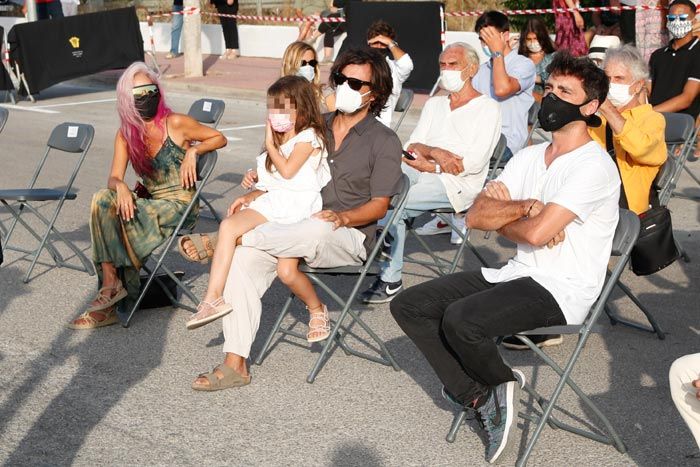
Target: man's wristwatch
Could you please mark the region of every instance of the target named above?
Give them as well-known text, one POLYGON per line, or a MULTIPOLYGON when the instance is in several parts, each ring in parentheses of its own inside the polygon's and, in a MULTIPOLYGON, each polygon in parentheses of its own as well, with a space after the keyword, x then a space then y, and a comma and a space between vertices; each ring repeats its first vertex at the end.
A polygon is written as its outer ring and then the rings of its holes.
POLYGON ((436 163, 435 166, 435 173, 437 174, 441 174, 442 170, 441 172, 441 167, 440 165, 436 163))
POLYGON ((388 47, 390 50, 399 45, 398 44, 395 40, 392 40, 390 44, 389 43, 388 47))
POLYGON ((492 52, 492 54, 491 59, 495 59, 503 56, 503 53, 501 52, 492 52))

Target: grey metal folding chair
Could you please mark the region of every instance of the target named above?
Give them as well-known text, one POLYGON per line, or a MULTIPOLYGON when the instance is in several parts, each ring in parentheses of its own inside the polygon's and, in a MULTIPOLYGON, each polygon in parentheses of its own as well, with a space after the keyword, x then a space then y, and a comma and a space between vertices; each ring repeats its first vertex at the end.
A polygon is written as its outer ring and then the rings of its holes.
POLYGON ((7 121, 9 117, 9 112, 7 108, 1 107, 0 108, 0 132, 2 132, 7 121))
MULTIPOLYGON (((600 332, 601 328, 597 321, 610 295, 627 264, 633 247, 639 234, 640 223, 637 215, 630 211, 621 209, 619 222, 616 229, 611 256, 618 258, 596 301, 583 324, 539 328, 518 334, 517 337, 524 343, 554 371, 560 378, 551 396, 547 399, 527 383, 523 389, 532 396, 543 412, 534 414, 519 413, 521 418, 531 421, 537 424, 522 456, 518 459, 517 466, 524 466, 540 436, 545 425, 555 428, 559 428, 604 444, 612 445, 621 453, 626 452, 626 446, 607 418, 570 376, 591 333, 600 332), (563 423, 553 415, 554 408, 561 409, 556 403, 566 385, 573 390, 585 407, 589 408, 596 416, 604 427, 596 432, 589 431, 563 423), (578 335, 577 345, 563 368, 532 342, 528 336, 550 334, 563 334, 578 335)), ((467 418, 468 411, 464 410, 459 412, 455 417, 450 430, 446 438, 448 442, 453 442, 459 429, 467 418)))
MULTIPOLYGON (((225 101, 216 99, 204 98, 196 101, 192 104, 187 114, 202 124, 209 125, 216 129, 225 111, 225 101)), ((200 197, 201 202, 207 207, 212 214, 213 218, 219 223, 222 221, 220 217, 206 197, 202 194, 200 197)))
MULTIPOLYGON (((377 276, 381 272, 379 264, 375 261, 389 229, 385 227, 381 232, 374 247, 368 256, 364 264, 356 266, 347 266, 335 268, 312 268, 304 264, 300 264, 300 270, 308 275, 312 282, 328 294, 342 309, 337 321, 333 321, 331 333, 325 343, 322 351, 317 359, 313 368, 307 378, 307 383, 313 383, 315 379, 330 355, 331 348, 336 344, 342 348, 346 354, 353 355, 388 366, 392 366, 397 372, 401 370, 383 341, 360 316, 352 307, 361 286, 366 276, 377 276), (355 324, 360 325, 379 349, 372 347, 370 343, 364 342, 367 347, 375 351, 379 356, 373 355, 355 350, 346 343, 345 338, 350 332, 350 328, 355 324), (354 278, 354 285, 347 299, 340 297, 333 288, 328 285, 321 279, 325 276, 348 276, 354 278), (343 325, 349 316, 350 322, 348 326, 343 325)), ((306 341, 306 336, 294 330, 298 320, 286 328, 282 326, 285 317, 288 313, 295 296, 291 293, 281 311, 262 349, 255 360, 255 364, 260 365, 271 350, 275 337, 278 333, 306 341)), ((403 174, 400 192, 391 200, 391 214, 386 227, 393 226, 406 201, 410 184, 408 177, 403 174)))
MULTIPOLYGON (((660 169, 652 185, 652 190, 655 190, 661 206, 667 206, 672 196, 678 179, 682 175, 683 166, 688 154, 688 149, 692 152, 692 143, 689 142, 694 131, 694 120, 690 116, 683 114, 664 114, 667 120, 666 137, 668 152, 667 160, 660 169)), ((606 304, 605 311, 613 325, 620 324, 639 330, 656 334, 661 341, 666 337, 664 332, 650 311, 620 279, 617 284, 623 292, 643 314, 649 323, 649 326, 621 317, 610 304, 606 304)), ((691 259, 676 239, 676 247, 686 263, 691 259)))
POLYGON ((695 141, 697 137, 697 130, 695 127, 695 121, 690 115, 677 113, 663 113, 666 123, 666 131, 665 136, 668 152, 668 157, 675 162, 674 171, 671 173, 668 185, 662 193, 659 193, 661 205, 666 205, 672 196, 696 200, 700 198, 686 195, 675 191, 679 179, 684 171, 700 186, 700 180, 690 169, 686 164, 694 149, 695 141))
POLYGON ((393 132, 397 132, 411 105, 414 97, 414 91, 403 87, 395 106, 394 111, 400 113, 398 120, 394 124, 392 128, 393 132))
MULTIPOLYGON (((94 268, 91 262, 74 243, 67 239, 62 232, 57 229, 55 225, 65 201, 77 199, 77 194, 72 191, 72 186, 90 147, 94 136, 94 128, 87 124, 65 122, 55 127, 48 140, 45 152, 37 167, 27 188, 21 189, 0 189, 0 201, 13 216, 13 220, 3 240, 3 249, 21 252, 32 256, 31 264, 24 279, 25 283, 29 281, 32 272, 44 247, 49 252, 56 266, 74 269, 94 275, 94 268), (70 155, 77 159, 64 188, 37 188, 36 184, 49 155, 53 155, 59 153, 65 158, 70 155), (30 250, 10 244, 10 238, 17 224, 21 225, 40 243, 36 249, 30 250), (52 242, 58 239, 71 249, 83 266, 77 266, 66 262, 52 242), (34 215, 47 228, 41 236, 21 217, 25 210, 34 215), (55 209, 49 217, 44 216, 32 203, 47 201, 56 203, 55 209), (14 206, 10 202, 20 204, 14 206)), ((54 183, 57 179, 57 173, 52 173, 51 178, 54 183)))
POLYGON ((176 285, 194 304, 199 304, 198 300, 186 285, 163 263, 167 255, 178 236, 184 229, 184 224, 189 214, 199 201, 202 189, 214 170, 218 158, 216 150, 197 157, 197 163, 198 185, 195 193, 172 234, 162 243, 163 247, 161 254, 152 253, 149 259, 155 260, 155 266, 150 268, 144 263, 143 268, 149 275, 140 292, 139 296, 135 302, 131 303, 127 300, 123 300, 117 308, 117 314, 123 327, 129 327, 132 319, 149 289, 154 281, 159 285, 174 307, 196 312, 196 308, 181 303, 156 276, 159 270, 163 271, 173 280, 176 285))
POLYGON ((541 107, 540 103, 535 101, 530 108, 528 112, 528 126, 530 126, 530 131, 526 140, 528 145, 532 143, 532 138, 536 132, 543 140, 551 141, 551 136, 540 127, 538 117, 538 113, 541 107))
MULTIPOLYGON (((452 216, 456 212, 451 208, 439 208, 427 212, 431 213, 440 218, 442 222, 446 223, 462 240, 452 260, 447 260, 436 255, 424 239, 416 233, 413 225, 415 218, 407 220, 406 225, 407 233, 409 233, 418 241, 422 248, 430 257, 431 261, 419 260, 406 256, 404 261, 409 263, 418 264, 429 267, 435 267, 441 275, 453 273, 457 268, 459 262, 464 254, 465 248, 469 248, 479 261, 486 267, 489 266, 483 257, 469 240, 470 229, 463 231, 463 227, 454 224, 452 216)), ((506 149, 507 142, 504 135, 501 134, 492 154, 489 164, 489 172, 487 176, 487 181, 491 181, 502 167, 501 161, 506 149)))

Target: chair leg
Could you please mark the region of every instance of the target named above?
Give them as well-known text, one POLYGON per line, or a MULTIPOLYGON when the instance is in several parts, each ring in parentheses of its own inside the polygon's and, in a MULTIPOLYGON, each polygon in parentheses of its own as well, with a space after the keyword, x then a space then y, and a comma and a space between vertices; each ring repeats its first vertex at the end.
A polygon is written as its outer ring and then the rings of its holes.
POLYGON ((348 301, 342 311, 338 320, 332 330, 324 345, 321 353, 317 359, 311 371, 307 377, 307 383, 312 384, 320 371, 324 363, 332 345, 336 342, 335 341, 343 322, 347 316, 351 303, 348 301))
POLYGON ((211 204, 204 196, 200 196, 200 199, 202 203, 204 203, 209 210, 212 214, 214 219, 220 224, 222 220, 216 211, 211 204))
POLYGON ((268 352, 277 333, 278 333, 284 319, 287 314, 292 303, 294 298, 294 294, 290 294, 285 303, 263 347, 257 357, 254 363, 259 366, 261 365, 268 352))
POLYGON ((656 334, 660 340, 665 340, 665 333, 661 328, 647 307, 643 304, 638 299, 627 286, 618 280, 617 285, 637 307, 644 315, 650 324, 651 328, 625 319, 621 317, 606 306, 605 310, 609 317, 618 323, 636 329, 656 334))
POLYGON ((451 427, 446 437, 446 441, 449 443, 453 443, 459 430, 465 421, 467 415, 467 411, 462 410, 456 414, 453 419, 451 427))
POLYGON ((686 251, 674 237, 674 242, 681 256, 685 263, 690 263, 690 258, 686 251))

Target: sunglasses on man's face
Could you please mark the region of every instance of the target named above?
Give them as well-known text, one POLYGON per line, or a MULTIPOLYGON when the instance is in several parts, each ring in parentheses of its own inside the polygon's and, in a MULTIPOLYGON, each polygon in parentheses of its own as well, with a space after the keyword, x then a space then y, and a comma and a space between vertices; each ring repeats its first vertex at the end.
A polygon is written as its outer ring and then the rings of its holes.
POLYGON ((371 82, 364 81, 354 78, 348 77, 343 74, 339 72, 333 72, 332 77, 334 82, 337 86, 341 85, 347 81, 348 85, 352 90, 359 91, 363 85, 371 86, 371 82))
POLYGON ((689 15, 687 14, 682 14, 678 15, 672 14, 670 14, 666 16, 667 20, 671 22, 676 21, 684 21, 688 19, 689 15))
POLYGON ((156 94, 160 92, 157 86, 153 84, 149 84, 147 85, 143 85, 132 88, 132 93, 135 98, 142 97, 151 94, 156 94))
POLYGON ((300 66, 307 66, 307 65, 311 66, 315 68, 318 64, 318 61, 315 59, 311 59, 313 60, 302 60, 300 66))

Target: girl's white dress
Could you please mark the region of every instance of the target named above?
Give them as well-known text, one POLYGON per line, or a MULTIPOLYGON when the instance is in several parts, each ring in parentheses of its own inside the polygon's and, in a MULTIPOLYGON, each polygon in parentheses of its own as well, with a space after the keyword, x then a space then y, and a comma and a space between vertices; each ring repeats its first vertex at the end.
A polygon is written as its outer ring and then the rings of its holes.
POLYGON ((308 218, 322 209, 321 189, 331 180, 330 171, 327 161, 327 151, 317 136, 314 129, 309 128, 296 135, 280 147, 280 152, 282 156, 288 159, 297 143, 307 142, 320 150, 317 154, 309 157, 292 179, 284 179, 273 166, 272 172, 268 172, 265 166, 267 151, 256 158, 257 166, 258 182, 255 187, 266 192, 251 203, 248 208, 253 209, 261 214, 270 222, 276 222, 286 224, 295 223, 308 218))

